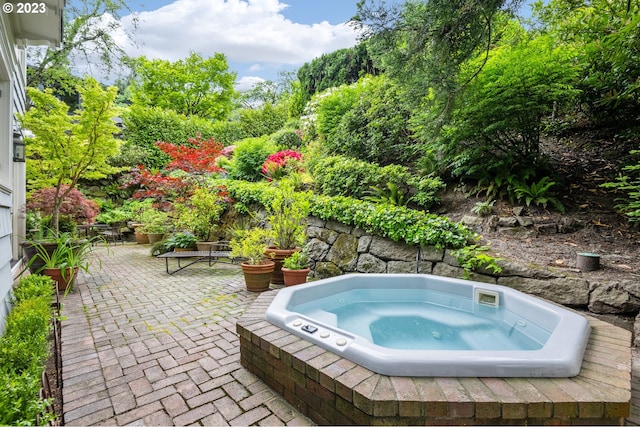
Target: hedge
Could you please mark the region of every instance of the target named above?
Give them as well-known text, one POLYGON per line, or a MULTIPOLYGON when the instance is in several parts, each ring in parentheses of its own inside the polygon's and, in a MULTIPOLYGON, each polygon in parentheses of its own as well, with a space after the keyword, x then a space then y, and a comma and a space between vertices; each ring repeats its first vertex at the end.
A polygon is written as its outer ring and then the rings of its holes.
MULTIPOLYGON (((35 425, 37 417, 50 405, 51 401, 44 401, 39 398, 39 391, 41 387, 41 375, 45 368, 49 352, 49 337, 53 312, 51 304, 54 288, 49 277, 37 275, 30 275, 21 279, 14 290, 13 307, 6 319, 6 329, 0 340, 0 384, 4 385, 0 389, 0 425, 35 425)), ((49 420, 43 419, 44 424, 49 420)))

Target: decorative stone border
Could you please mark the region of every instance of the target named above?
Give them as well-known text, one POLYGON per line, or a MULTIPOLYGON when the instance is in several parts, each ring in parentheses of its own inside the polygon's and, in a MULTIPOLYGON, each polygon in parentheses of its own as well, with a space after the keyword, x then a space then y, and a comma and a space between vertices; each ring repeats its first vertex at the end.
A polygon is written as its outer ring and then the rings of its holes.
MULTIPOLYGON (((324 278, 353 272, 366 273, 413 273, 418 272, 462 279, 464 271, 448 250, 425 247, 420 248, 369 234, 358 228, 351 227, 335 221, 325 221, 310 216, 308 231, 308 247, 312 265, 311 277, 324 278)), ((470 277, 476 281, 504 285, 569 307, 587 310, 595 314, 618 314, 635 317, 640 311, 640 281, 630 280, 619 282, 589 280, 575 275, 531 268, 508 261, 499 261, 503 271, 499 275, 473 272, 470 277)), ((637 326, 640 332, 640 321, 637 326)))
POLYGON ((237 331, 240 336, 242 365, 283 396, 301 412, 320 424, 401 425, 489 424, 518 424, 622 425, 630 413, 631 387, 631 332, 588 316, 592 331, 580 374, 573 378, 430 378, 391 377, 374 373, 267 322, 263 316, 277 291, 262 293, 237 322, 237 331))

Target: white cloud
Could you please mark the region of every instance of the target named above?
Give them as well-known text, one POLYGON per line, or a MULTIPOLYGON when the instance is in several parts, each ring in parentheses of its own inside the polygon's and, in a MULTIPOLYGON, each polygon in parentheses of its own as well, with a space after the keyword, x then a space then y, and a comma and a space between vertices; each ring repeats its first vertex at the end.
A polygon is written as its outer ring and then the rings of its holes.
POLYGON ((257 84, 265 81, 263 78, 255 76, 244 76, 236 81, 235 88, 237 91, 242 92, 248 90, 252 88, 257 84))
MULTIPOLYGON (((287 5, 277 0, 178 0, 155 11, 143 12, 138 15, 140 20, 138 29, 134 33, 134 37, 140 46, 138 50, 128 47, 129 54, 174 61, 186 57, 191 50, 207 57, 217 52, 224 53, 230 62, 261 64, 300 65, 320 55, 340 48, 352 46, 356 43, 357 36, 353 29, 345 24, 333 25, 325 21, 309 25, 296 23, 284 17, 281 12, 287 5)), ((125 28, 130 28, 131 17, 124 17, 125 28)))

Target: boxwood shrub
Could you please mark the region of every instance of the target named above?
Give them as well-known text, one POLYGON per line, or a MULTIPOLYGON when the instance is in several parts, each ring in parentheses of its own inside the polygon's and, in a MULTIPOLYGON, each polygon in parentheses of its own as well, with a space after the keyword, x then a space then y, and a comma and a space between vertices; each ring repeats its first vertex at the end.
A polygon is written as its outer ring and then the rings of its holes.
MULTIPOLYGON (((34 275, 30 275, 21 279, 14 290, 13 307, 6 319, 6 327, 3 335, 0 339, 0 384, 4 385, 0 389, 0 425, 35 425, 37 416, 52 403, 41 400, 38 393, 41 387, 40 379, 49 355, 49 337, 53 312, 51 304, 54 288, 49 277, 34 275)), ((44 424, 49 420, 43 419, 44 424)))

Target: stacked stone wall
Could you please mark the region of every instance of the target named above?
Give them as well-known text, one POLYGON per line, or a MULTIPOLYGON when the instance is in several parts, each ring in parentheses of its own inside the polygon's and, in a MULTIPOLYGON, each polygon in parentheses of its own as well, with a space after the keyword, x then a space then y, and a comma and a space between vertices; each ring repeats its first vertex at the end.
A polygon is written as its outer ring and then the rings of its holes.
MULTIPOLYGON (((326 221, 311 217, 309 221, 307 245, 312 262, 312 270, 311 277, 319 279, 350 273, 425 273, 462 279, 464 271, 450 251, 431 247, 418 247, 368 234, 362 230, 334 221, 326 221)), ((508 260, 498 261, 503 271, 499 274, 472 272, 471 280, 507 286, 569 307, 586 310, 595 314, 633 316, 637 316, 640 311, 640 283, 634 280, 614 281, 593 280, 568 273, 537 269, 524 266, 508 260)))

